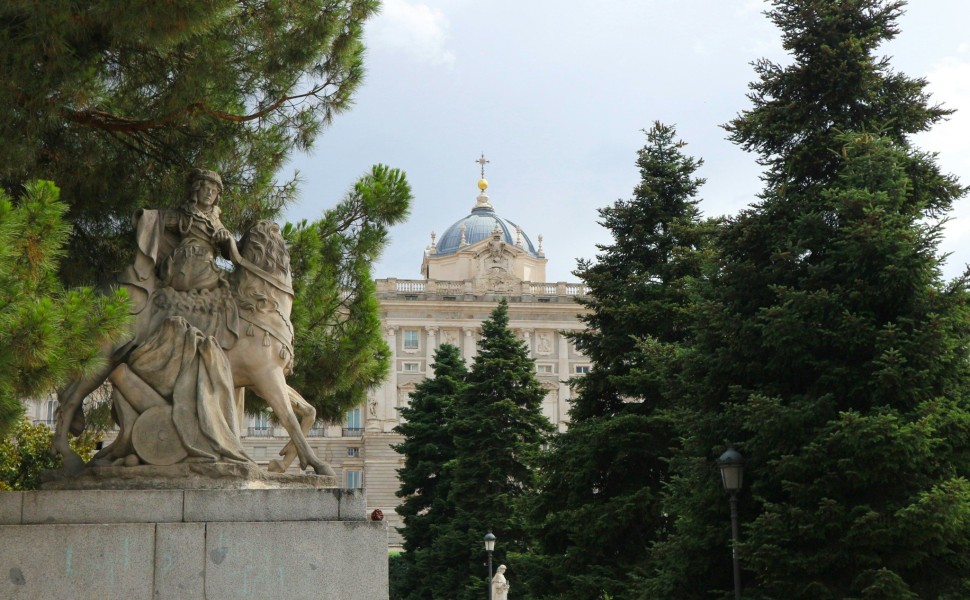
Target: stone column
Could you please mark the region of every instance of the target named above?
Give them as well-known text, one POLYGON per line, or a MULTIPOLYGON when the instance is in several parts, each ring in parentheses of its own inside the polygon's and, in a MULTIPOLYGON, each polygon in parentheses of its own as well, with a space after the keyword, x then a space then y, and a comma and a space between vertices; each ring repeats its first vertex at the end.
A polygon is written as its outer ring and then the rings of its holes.
POLYGON ((389 376, 384 384, 383 395, 383 406, 378 409, 378 413, 382 419, 387 419, 393 421, 399 421, 398 411, 394 410, 397 400, 397 392, 398 382, 397 369, 396 336, 397 326, 388 326, 386 329, 386 340, 390 349, 390 371, 389 376))
POLYGON ((561 404, 570 399, 570 393, 569 386, 564 382, 573 377, 574 374, 569 369, 570 364, 569 357, 569 344, 567 339, 560 330, 555 333, 559 340, 558 349, 559 391, 560 414, 565 414, 561 404))
POLYGON ((531 328, 524 328, 521 330, 522 338, 528 351, 530 357, 535 358, 535 354, 533 345, 532 340, 532 334, 535 330, 531 328))
POLYGON ((436 335, 438 331, 438 327, 429 326, 425 328, 426 330, 426 378, 433 378, 434 374, 432 366, 434 359, 434 353, 437 348, 436 339, 436 335))
POLYGON ((462 355, 464 360, 469 367, 475 355, 475 342, 474 335, 475 329, 471 328, 463 328, 464 336, 464 340, 462 350, 462 355))

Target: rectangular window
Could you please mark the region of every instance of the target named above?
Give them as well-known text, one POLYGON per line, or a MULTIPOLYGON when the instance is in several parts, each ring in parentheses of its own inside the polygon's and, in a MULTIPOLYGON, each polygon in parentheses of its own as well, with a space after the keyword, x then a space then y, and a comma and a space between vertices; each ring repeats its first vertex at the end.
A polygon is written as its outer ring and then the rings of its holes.
POLYGON ((42 418, 34 424, 42 423, 53 429, 56 425, 56 415, 59 404, 57 400, 51 400, 46 401, 46 418, 42 414, 42 418))
POLYGON ((308 437, 324 437, 326 429, 326 424, 320 421, 316 421, 307 434, 308 437))
POLYGON ((404 349, 411 350, 415 350, 419 348, 419 334, 418 330, 408 329, 403 331, 404 339, 404 349))
POLYGON ((590 366, 588 365, 577 365, 575 368, 575 373, 578 374, 588 374, 590 371, 590 366))
POLYGON ((545 365, 541 364, 536 366, 537 373, 542 374, 550 374, 554 373, 552 365, 545 364, 545 365))
POLYGON ((345 472, 345 484, 347 489, 360 489, 362 486, 362 472, 358 470, 349 470, 345 472))
POLYGON ((416 362, 404 362, 403 365, 403 371, 408 372, 418 372, 420 364, 416 362))
POLYGON ((273 429, 268 417, 268 413, 264 412, 252 417, 252 419, 248 434, 251 437, 272 437, 273 433, 273 429))
POLYGON ((352 458, 359 457, 360 455, 360 448, 358 447, 348 447, 347 450, 347 456, 352 458))
POLYGON ((353 437, 363 435, 363 430, 361 422, 361 408, 357 407, 347 412, 342 434, 345 437, 353 437))

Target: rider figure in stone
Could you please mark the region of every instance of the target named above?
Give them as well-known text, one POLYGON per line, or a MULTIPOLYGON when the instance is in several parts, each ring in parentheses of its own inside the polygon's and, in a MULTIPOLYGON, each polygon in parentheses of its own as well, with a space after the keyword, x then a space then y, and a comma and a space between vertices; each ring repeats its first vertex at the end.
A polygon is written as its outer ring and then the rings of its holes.
POLYGON ((180 316, 207 335, 214 336, 223 349, 230 349, 238 338, 238 309, 230 293, 227 271, 218 266, 217 258, 231 259, 230 245, 234 244, 234 238, 221 222, 218 203, 222 190, 222 181, 218 174, 210 170, 194 169, 187 178, 186 199, 182 206, 173 210, 139 210, 135 216, 138 250, 134 264, 122 275, 121 282, 127 284, 133 300, 133 312, 139 316, 136 326, 136 342, 143 342, 167 317, 180 316))
POLYGON ((191 173, 188 183, 188 198, 180 209, 165 214, 165 228, 177 234, 181 241, 162 266, 162 283, 179 291, 202 290, 213 290, 226 283, 225 271, 216 265, 216 257, 222 253, 218 249, 229 241, 231 235, 221 222, 218 201, 222 191, 221 177, 213 171, 196 170, 191 173))

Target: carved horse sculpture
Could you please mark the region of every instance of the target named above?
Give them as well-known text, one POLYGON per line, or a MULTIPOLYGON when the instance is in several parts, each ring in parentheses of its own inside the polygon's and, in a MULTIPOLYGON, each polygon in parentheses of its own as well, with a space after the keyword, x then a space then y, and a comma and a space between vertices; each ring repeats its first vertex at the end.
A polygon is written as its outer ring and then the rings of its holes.
MULTIPOLYGON (((290 441, 281 453, 283 460, 272 460, 269 470, 283 472, 293 459, 299 457, 301 468, 312 467, 317 474, 334 476, 333 468, 316 457, 305 436, 316 420, 316 410, 287 384, 285 377, 291 370, 293 358, 293 335, 290 320, 293 298, 288 254, 277 224, 261 220, 245 234, 238 250, 233 239, 228 242, 229 252, 236 266, 230 278, 230 290, 239 310, 239 318, 245 331, 231 348, 225 350, 231 369, 238 413, 242 414, 242 389, 250 389, 266 401, 290 436, 290 441)), ((60 407, 53 444, 63 458, 63 472, 69 474, 80 472, 85 463, 68 445, 68 433, 79 434, 84 428, 83 414, 79 410, 85 397, 111 377, 115 369, 124 369, 125 351, 118 348, 133 348, 148 329, 152 310, 143 310, 135 321, 131 338, 120 345, 102 349, 107 365, 93 376, 72 382, 59 392, 60 407)))

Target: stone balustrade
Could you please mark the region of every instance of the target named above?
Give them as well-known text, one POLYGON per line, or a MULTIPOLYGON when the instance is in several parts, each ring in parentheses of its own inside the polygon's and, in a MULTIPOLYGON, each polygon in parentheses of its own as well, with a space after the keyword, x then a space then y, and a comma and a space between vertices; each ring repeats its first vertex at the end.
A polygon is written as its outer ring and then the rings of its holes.
POLYGON ((429 300, 459 296, 469 299, 481 296, 510 295, 514 297, 534 298, 538 301, 558 301, 586 295, 589 290, 583 285, 578 283, 556 282, 521 282, 516 291, 511 294, 503 292, 488 292, 483 295, 475 291, 474 281, 415 280, 390 278, 375 280, 378 297, 384 299, 429 300))

